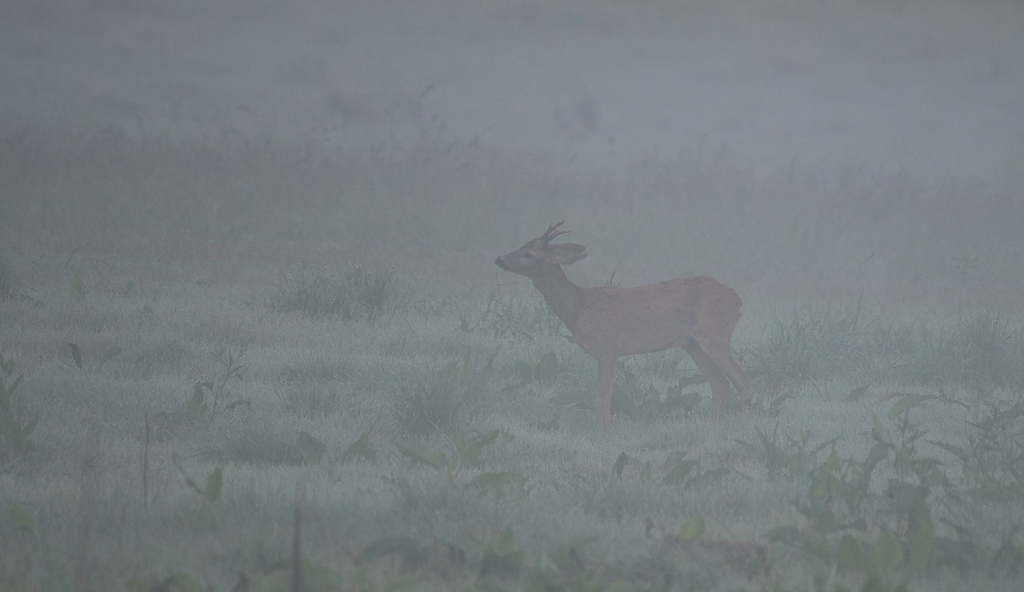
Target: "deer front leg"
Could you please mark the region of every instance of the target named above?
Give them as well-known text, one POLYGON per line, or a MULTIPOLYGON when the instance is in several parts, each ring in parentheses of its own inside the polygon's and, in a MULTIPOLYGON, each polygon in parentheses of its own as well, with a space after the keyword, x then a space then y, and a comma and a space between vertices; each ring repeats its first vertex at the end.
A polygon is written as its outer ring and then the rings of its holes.
POLYGON ((616 357, 597 357, 597 380, 594 404, 597 429, 604 430, 610 427, 611 422, 610 405, 616 361, 616 357))

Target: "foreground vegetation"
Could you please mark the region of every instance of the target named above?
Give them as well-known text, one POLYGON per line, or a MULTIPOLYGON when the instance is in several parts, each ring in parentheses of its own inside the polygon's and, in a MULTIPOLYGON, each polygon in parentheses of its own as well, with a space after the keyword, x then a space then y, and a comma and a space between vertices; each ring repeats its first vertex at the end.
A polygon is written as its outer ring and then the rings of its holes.
POLYGON ((594 368, 535 293, 496 283, 489 289, 457 288, 385 264, 281 265, 9 249, 2 255, 5 285, 0 302, 0 588, 7 590, 83 590, 494 589, 781 590, 1014 589, 1024 568, 1024 337, 1019 320, 961 303, 951 315, 891 316, 852 299, 827 306, 749 306, 733 344, 755 383, 755 410, 706 420, 707 391, 689 360, 673 352, 625 359, 617 375, 611 432, 595 433, 590 402, 594 368))

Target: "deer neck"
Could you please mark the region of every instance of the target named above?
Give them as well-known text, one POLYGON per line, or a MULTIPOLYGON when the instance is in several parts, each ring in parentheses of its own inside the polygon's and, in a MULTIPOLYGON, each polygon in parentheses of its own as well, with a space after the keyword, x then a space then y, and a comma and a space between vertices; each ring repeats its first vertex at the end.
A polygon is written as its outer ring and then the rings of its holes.
POLYGON ((532 278, 533 284, 541 293, 552 310, 564 323, 571 333, 575 333, 578 315, 582 305, 584 289, 576 285, 569 280, 560 266, 555 266, 551 272, 532 278))

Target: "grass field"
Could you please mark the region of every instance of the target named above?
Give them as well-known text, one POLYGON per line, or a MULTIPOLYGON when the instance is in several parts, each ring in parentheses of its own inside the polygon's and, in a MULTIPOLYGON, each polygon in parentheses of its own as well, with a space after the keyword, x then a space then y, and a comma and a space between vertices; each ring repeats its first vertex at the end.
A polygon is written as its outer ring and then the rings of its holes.
POLYGON ((433 590, 1018 591, 1024 576, 1024 122, 1024 11, 1019 0, 426 0, 395 3, 370 0, 10 0, 0 3, 0 592, 74 591, 433 590), (709 275, 736 289, 745 309, 731 346, 753 383, 753 409, 707 417, 710 390, 682 351, 623 358, 616 374, 610 431, 595 430, 592 397, 596 369, 526 279, 498 270, 493 261, 562 219, 590 256, 565 270, 577 284, 634 286, 682 276, 709 275))
POLYGON ((770 205, 739 177, 725 171, 647 163, 621 177, 632 201, 616 199, 596 176, 556 178, 547 163, 504 157, 495 148, 448 147, 438 137, 356 156, 285 146, 179 143, 104 135, 74 137, 7 122, 1 184, 20 199, 5 200, 0 258, 0 436, 0 588, 7 590, 292 590, 320 590, 437 589, 1016 590, 1024 567, 1024 335, 1019 314, 1020 259, 999 246, 1012 243, 1016 203, 944 187, 924 216, 916 205, 923 188, 912 181, 852 175, 839 186, 821 187, 811 178, 761 188, 770 205), (582 284, 633 283, 701 271, 738 287, 746 308, 732 346, 754 382, 754 410, 705 418, 709 392, 681 351, 625 358, 617 374, 611 431, 597 433, 590 401, 595 368, 530 286, 493 267, 493 258, 539 233, 548 222, 575 214, 572 236, 595 254, 568 272, 582 284), (695 187, 722 199, 690 201, 691 215, 674 219, 639 214, 674 207, 666 195, 695 187), (747 209, 732 222, 746 240, 733 242, 710 226, 739 201, 747 209), (471 199, 492 185, 522 200, 471 199), (560 198, 530 197, 532 187, 558 182, 560 198), (880 183, 887 199, 869 206, 880 183), (788 216, 803 208, 798 233, 788 216))

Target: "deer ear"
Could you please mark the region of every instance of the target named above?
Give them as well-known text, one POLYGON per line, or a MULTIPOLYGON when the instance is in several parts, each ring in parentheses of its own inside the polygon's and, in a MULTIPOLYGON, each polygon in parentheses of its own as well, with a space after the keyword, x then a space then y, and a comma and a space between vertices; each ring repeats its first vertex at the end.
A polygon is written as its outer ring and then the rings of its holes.
POLYGON ((564 243, 555 245, 548 245, 551 250, 549 260, 560 265, 566 265, 574 263, 586 257, 588 255, 582 251, 586 248, 582 245, 569 243, 564 243))

